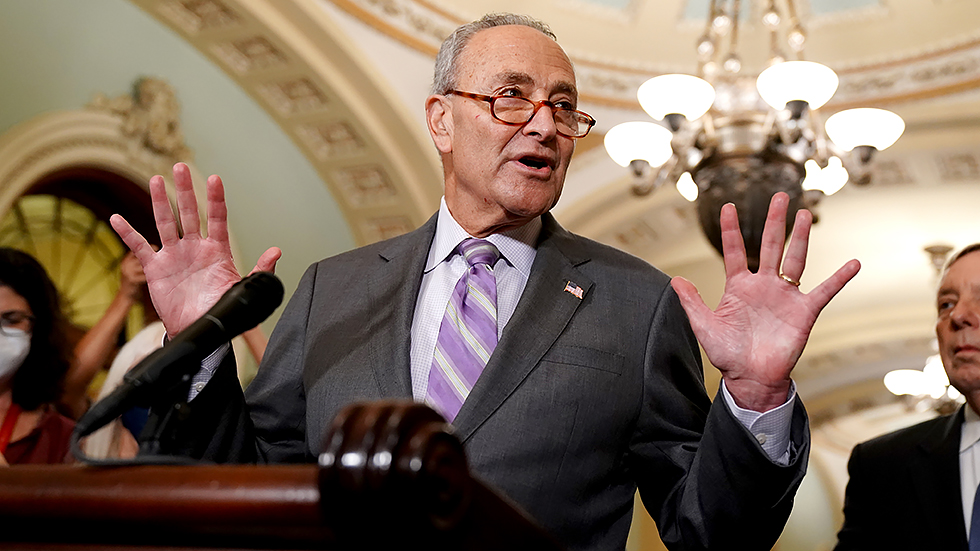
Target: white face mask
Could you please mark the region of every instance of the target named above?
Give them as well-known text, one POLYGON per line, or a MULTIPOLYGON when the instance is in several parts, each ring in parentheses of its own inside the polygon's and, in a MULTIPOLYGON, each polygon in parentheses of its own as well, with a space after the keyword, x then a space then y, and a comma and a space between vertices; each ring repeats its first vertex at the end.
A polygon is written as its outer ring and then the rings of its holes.
POLYGON ((25 331, 11 328, 0 334, 0 380, 6 379, 12 376, 16 371, 20 367, 30 351, 31 335, 25 331))

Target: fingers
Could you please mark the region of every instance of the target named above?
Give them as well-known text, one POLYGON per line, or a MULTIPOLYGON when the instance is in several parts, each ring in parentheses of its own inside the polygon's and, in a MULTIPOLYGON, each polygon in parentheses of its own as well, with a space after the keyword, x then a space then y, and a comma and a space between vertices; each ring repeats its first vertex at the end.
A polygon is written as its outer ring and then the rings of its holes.
MULTIPOLYGON (((149 184, 153 214, 162 245, 165 246, 176 243, 179 239, 179 235, 178 230, 172 209, 167 195, 165 183, 162 176, 157 175, 150 179, 149 184)), ((139 256, 139 253, 130 245, 130 249, 139 256)))
POLYGON ((702 336, 701 332, 706 320, 713 313, 705 304, 696 287, 689 281, 679 276, 671 279, 671 285, 677 295, 682 307, 686 313, 696 336, 700 339, 702 336))
POLYGON ((778 271, 782 257, 785 240, 786 214, 789 202, 789 198, 787 194, 780 192, 772 196, 763 232, 760 253, 759 273, 774 273, 778 271))
POLYGON ((208 237, 214 240, 225 243, 229 242, 227 223, 227 204, 225 200, 222 180, 216 175, 212 175, 207 182, 207 199, 208 237))
POLYGON ((142 235, 137 232, 123 217, 117 214, 113 214, 109 219, 110 224, 126 245, 134 254, 141 264, 145 264, 151 258, 154 253, 153 249, 142 235))
POLYGON ((781 266, 781 272, 790 278, 799 282, 805 268, 808 247, 809 234, 812 224, 812 215, 808 210, 802 209, 796 213, 791 239, 781 266))
POLYGON ((190 171, 187 165, 183 163, 178 163, 173 166, 173 171, 176 194, 177 207, 184 236, 200 235, 200 218, 196 196, 194 192, 190 171))
POLYGON ((840 290, 857 274, 860 269, 860 262, 855 259, 846 263, 830 277, 809 293, 807 294, 807 298, 811 301, 817 312, 821 311, 840 290))
POLYGON ((249 274, 250 275, 261 271, 274 273, 277 261, 281 258, 282 252, 278 247, 272 247, 263 253, 258 260, 255 266, 249 274))
POLYGON ((746 253, 742 236, 740 230, 736 208, 731 202, 722 206, 720 217, 721 236, 726 276, 730 277, 747 269, 746 253))

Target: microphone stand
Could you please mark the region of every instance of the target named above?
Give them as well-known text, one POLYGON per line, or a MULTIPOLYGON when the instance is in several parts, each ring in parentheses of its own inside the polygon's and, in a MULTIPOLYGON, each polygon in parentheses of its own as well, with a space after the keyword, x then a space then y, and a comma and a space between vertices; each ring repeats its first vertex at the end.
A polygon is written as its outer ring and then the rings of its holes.
POLYGON ((186 399, 189 388, 188 384, 193 377, 186 373, 174 384, 162 391, 160 395, 169 396, 181 396, 184 400, 179 400, 167 408, 167 413, 160 415, 151 415, 138 437, 139 446, 137 456, 132 459, 100 459, 91 457, 84 453, 80 444, 81 438, 77 431, 73 432, 71 439, 71 452, 80 461, 86 464, 98 466, 172 465, 189 465, 208 464, 209 462, 196 460, 183 456, 168 455, 163 453, 161 440, 165 430, 170 424, 175 415, 179 416, 188 414, 190 406, 186 399))

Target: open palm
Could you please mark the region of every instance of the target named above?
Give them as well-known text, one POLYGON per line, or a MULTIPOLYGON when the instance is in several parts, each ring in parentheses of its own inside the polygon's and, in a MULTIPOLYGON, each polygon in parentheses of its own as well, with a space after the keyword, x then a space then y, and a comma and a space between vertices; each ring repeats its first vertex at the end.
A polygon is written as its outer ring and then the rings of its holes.
MULTIPOLYGON (((158 252, 119 215, 113 215, 109 222, 140 261, 154 306, 170 336, 174 336, 207 312, 227 290, 241 279, 232 257, 227 228, 227 210, 221 178, 212 175, 207 181, 207 237, 202 236, 199 211, 188 166, 178 162, 173 171, 180 224, 184 234, 181 238, 162 176, 154 176, 149 183, 155 221, 163 246, 158 252)), ((260 258, 253 271, 273 271, 281 253, 278 248, 270 248, 260 258)))
POLYGON ((717 308, 713 311, 705 305, 693 284, 682 278, 674 278, 672 284, 690 320, 693 329, 711 363, 721 371, 727 388, 739 406, 757 411, 766 411, 785 402, 790 385, 791 372, 800 356, 819 313, 860 269, 858 261, 852 259, 808 294, 799 291, 798 283, 804 269, 812 216, 804 209, 797 213, 792 238, 783 259, 785 217, 788 206, 788 196, 778 192, 772 200, 764 229, 758 273, 748 271, 745 252, 734 205, 725 205, 720 213, 726 277, 725 291, 717 308))

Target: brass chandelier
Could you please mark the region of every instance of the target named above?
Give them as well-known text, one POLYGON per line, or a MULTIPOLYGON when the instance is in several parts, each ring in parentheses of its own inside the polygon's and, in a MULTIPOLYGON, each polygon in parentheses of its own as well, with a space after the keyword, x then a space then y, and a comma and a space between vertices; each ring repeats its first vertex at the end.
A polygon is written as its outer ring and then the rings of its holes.
POLYGON ((757 6, 763 28, 769 33, 769 66, 756 77, 743 74, 741 60, 737 52, 741 0, 711 0, 705 31, 696 44, 698 56, 697 75, 671 74, 657 76, 640 85, 637 95, 641 106, 656 122, 627 122, 611 128, 605 137, 605 148, 614 161, 633 172, 632 192, 641 196, 672 183, 687 200, 696 202, 700 226, 716 250, 721 251, 719 212, 724 203, 735 203, 751 269, 757 266, 762 229, 771 196, 781 190, 791 197, 786 233, 790 233, 796 209, 813 209, 822 197, 835 193, 849 181, 859 186, 869 183, 873 154, 892 145, 904 131, 904 121, 893 112, 870 108, 847 109, 830 116, 824 125, 818 110, 832 98, 839 84, 835 72, 822 64, 803 60, 806 32, 798 18, 793 0, 762 0, 757 6))

